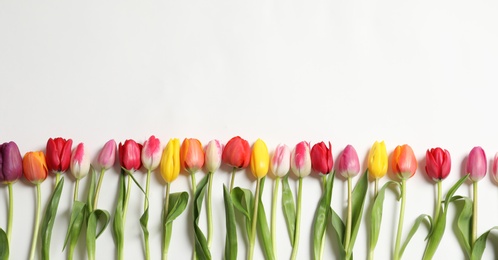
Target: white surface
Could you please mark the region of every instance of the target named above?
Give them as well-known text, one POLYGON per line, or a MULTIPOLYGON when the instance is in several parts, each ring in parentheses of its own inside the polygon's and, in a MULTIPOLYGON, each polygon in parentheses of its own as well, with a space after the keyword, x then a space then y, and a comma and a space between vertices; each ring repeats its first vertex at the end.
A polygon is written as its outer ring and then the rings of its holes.
MULTIPOLYGON (((280 142, 292 146, 303 139, 311 142, 332 141, 334 159, 347 144, 354 144, 362 160, 375 140, 385 140, 389 153, 399 144, 410 143, 421 163, 416 175, 409 181, 404 236, 417 216, 422 213, 432 214, 435 189, 423 171, 426 148, 440 146, 449 150, 453 158, 452 173, 443 184, 445 191, 461 176, 463 160, 474 145, 483 146, 490 160, 498 149, 496 125, 496 94, 498 63, 498 1, 268 1, 0 1, 0 142, 16 140, 22 152, 44 149, 47 138, 60 136, 85 143, 94 155, 108 139, 113 138, 118 142, 131 138, 141 142, 153 133, 165 142, 170 138, 196 137, 205 143, 214 138, 225 141, 238 134, 253 143, 260 136, 272 150, 280 142)), ((15 185, 15 215, 12 259, 27 259, 33 223, 35 188, 21 181, 15 185)), ((143 259, 142 238, 138 218, 141 213, 143 196, 134 186, 126 226, 126 259, 143 259)), ((321 192, 318 178, 306 178, 299 259, 310 259, 310 236, 313 214, 321 192)), ((479 234, 498 223, 498 187, 487 177, 480 182, 479 234)), ((393 247, 399 206, 393 194, 388 193, 376 259, 389 259, 393 247)), ((53 259, 66 259, 66 253, 61 251, 68 222, 74 180, 67 178, 55 225, 51 250, 53 259)), ((214 259, 221 259, 224 242, 224 211, 221 186, 230 180, 225 168, 216 173, 214 193, 215 234, 212 253, 214 259)), ((158 259, 161 251, 160 213, 164 191, 158 177, 153 179, 150 222, 152 259, 158 259)), ((175 221, 170 253, 170 259, 188 259, 191 253, 192 229, 186 213, 175 221)), ((449 224, 435 258, 465 259, 449 224)), ((114 212, 118 175, 116 171, 107 173, 99 206, 114 212)), ((110 227, 96 242, 99 259, 115 258, 115 250, 110 227)), ((404 259, 420 259, 425 246, 426 229, 422 228, 405 251, 404 259)), ((288 259, 291 250, 281 210, 279 212, 278 257, 288 259)), ((338 179, 333 190, 333 208, 341 214, 345 215, 346 187, 344 180, 338 179)), ((363 221, 354 250, 357 259, 364 259, 367 251, 366 227, 363 221)), ((3 186, 0 192, 0 226, 5 227, 7 191, 3 186)), ((235 180, 238 186, 255 189, 248 172, 240 172, 235 180)), ((173 191, 189 190, 189 177, 183 173, 172 187, 173 191)), ((51 176, 43 185, 43 201, 45 205, 55 180, 51 176)), ((264 202, 269 214, 272 181, 268 181, 264 193, 264 202)), ((239 258, 244 259, 247 244, 239 231, 239 258)), ((336 256, 329 236, 325 252, 326 259, 336 256)), ((471 185, 465 184, 457 193, 470 196, 471 185)), ((484 259, 496 258, 489 245, 484 259)), ((82 245, 77 249, 79 259, 86 259, 82 245)), ((262 258, 262 251, 257 244, 255 258, 262 258)), ((137 173, 137 178, 144 184, 145 174, 137 173)))

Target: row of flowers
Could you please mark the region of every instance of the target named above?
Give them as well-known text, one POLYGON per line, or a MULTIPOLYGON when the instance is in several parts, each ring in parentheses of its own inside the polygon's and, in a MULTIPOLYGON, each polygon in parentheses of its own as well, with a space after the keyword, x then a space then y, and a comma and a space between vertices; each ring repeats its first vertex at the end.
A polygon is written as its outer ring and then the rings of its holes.
MULTIPOLYGON (((239 212, 246 222, 246 230, 242 230, 249 240, 247 259, 252 259, 257 233, 261 233, 260 240, 266 259, 277 259, 276 225, 278 197, 281 201, 292 250, 290 259, 296 259, 299 246, 303 179, 313 170, 322 176, 322 194, 315 212, 313 228, 313 259, 322 259, 326 229, 332 229, 337 238, 341 259, 352 259, 354 243, 361 223, 368 186, 368 176, 375 181, 375 197, 368 207, 369 220, 369 259, 373 259, 381 224, 384 198, 386 191, 399 189, 401 204, 393 258, 400 259, 409 241, 422 222, 428 222, 430 230, 423 259, 432 259, 442 238, 446 224, 446 214, 450 203, 457 205, 459 227, 456 234, 469 259, 481 259, 490 230, 477 237, 477 203, 478 183, 487 173, 487 161, 483 148, 475 147, 469 154, 466 166, 467 175, 454 184, 443 200, 441 183, 451 172, 450 152, 441 148, 427 149, 425 171, 435 182, 438 190, 434 216, 423 214, 417 218, 404 242, 402 237, 407 181, 415 174, 418 164, 410 145, 397 146, 391 156, 391 169, 398 179, 388 181, 379 189, 378 182, 388 171, 388 155, 384 142, 375 142, 369 152, 367 170, 353 188, 352 180, 361 171, 357 153, 351 145, 346 146, 338 158, 335 169, 330 142, 326 145, 323 141, 310 147, 308 142, 300 142, 292 150, 286 145, 278 145, 271 154, 263 140, 257 139, 251 147, 247 141, 238 136, 231 139, 224 145, 218 140, 211 140, 204 149, 198 139, 185 139, 180 146, 179 139, 170 139, 164 150, 159 139, 152 135, 143 145, 129 139, 117 146, 114 140, 108 141, 100 151, 97 161, 98 174, 90 163, 90 156, 81 142, 73 149, 72 139, 57 138, 48 140, 45 153, 41 151, 27 152, 23 157, 14 141, 0 145, 0 182, 7 185, 9 193, 9 208, 6 232, 0 228, 0 259, 8 259, 12 233, 13 207, 12 185, 22 177, 35 185, 37 193, 36 214, 29 259, 34 259, 39 252, 43 259, 49 259, 51 235, 64 182, 63 173, 69 170, 75 179, 72 211, 64 245, 68 250, 68 258, 72 259, 81 231, 86 230, 86 247, 88 259, 95 259, 96 240, 112 220, 118 259, 123 259, 124 231, 131 185, 136 184, 144 194, 144 210, 139 222, 143 230, 145 259, 150 259, 148 221, 150 176, 157 168, 165 182, 166 193, 162 217, 163 239, 162 258, 167 259, 173 221, 186 209, 189 199, 192 204, 194 239, 193 259, 212 259, 210 251, 213 235, 212 206, 211 200, 213 176, 223 162, 233 168, 230 184, 223 187, 226 222, 225 259, 237 259, 238 244, 235 212, 239 212), (117 204, 112 215, 107 210, 98 208, 98 199, 105 172, 113 166, 118 156, 122 173, 119 180, 117 204), (347 180, 348 192, 347 214, 343 221, 331 206, 332 192, 336 171, 347 180), (263 187, 268 172, 273 173, 274 179, 270 226, 268 224, 263 203, 261 199, 263 187), (56 175, 55 186, 41 221, 41 192, 40 185, 47 177, 49 172, 56 175), (249 167, 257 182, 254 195, 250 190, 235 186, 236 171, 249 167), (191 196, 186 192, 170 193, 170 187, 182 169, 189 173, 192 187, 191 196), (472 198, 454 194, 467 178, 472 181, 474 193, 472 198), (79 199, 79 181, 90 173, 91 180, 86 201, 79 199), (133 178, 133 173, 143 166, 147 171, 145 189, 133 178), (206 214, 208 224, 205 233, 198 224, 204 199, 207 199, 206 214), (288 177, 290 171, 297 177, 297 199, 293 194, 288 177), (208 173, 200 182, 196 182, 195 173, 204 167, 208 173), (37 252, 37 238, 41 237, 41 251, 37 252)), ((494 160, 492 169, 493 177, 498 180, 498 153, 494 160)))

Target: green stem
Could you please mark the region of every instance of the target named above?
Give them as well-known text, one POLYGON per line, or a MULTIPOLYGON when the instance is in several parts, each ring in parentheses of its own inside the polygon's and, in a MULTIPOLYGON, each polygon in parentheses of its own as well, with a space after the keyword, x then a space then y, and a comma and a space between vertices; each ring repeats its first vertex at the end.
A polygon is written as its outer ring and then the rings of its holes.
POLYGON ((437 201, 436 206, 434 219, 434 223, 438 223, 437 222, 440 212, 440 210, 442 202, 442 182, 443 181, 439 180, 437 182, 437 201))
POLYGON ((395 246, 394 256, 394 260, 398 260, 401 258, 400 251, 401 238, 402 234, 404 216, 406 200, 406 179, 403 178, 401 182, 401 205, 399 218, 398 227, 395 246))
POLYGON ((94 206, 93 208, 94 210, 97 209, 98 200, 100 191, 103 181, 104 174, 105 172, 105 168, 101 169, 101 174, 100 174, 96 190, 94 201, 94 206))
POLYGON ((300 228, 301 209, 302 199, 302 177, 299 177, 298 197, 297 200, 296 221, 294 237, 293 250, 292 248, 291 260, 295 260, 297 256, 299 240, 300 228))
POLYGON ((36 185, 37 201, 36 206, 36 210, 35 225, 33 231, 32 241, 29 258, 30 260, 34 260, 38 236, 41 210, 41 192, 40 185, 38 182, 36 185))
POLYGON ((61 175, 60 177, 61 173, 59 172, 54 173, 56 174, 56 180, 54 190, 56 186, 57 187, 58 184, 60 180, 61 175))
POLYGON ((374 250, 372 249, 369 250, 368 260, 373 260, 374 258, 374 250))
POLYGON ((212 190, 213 178, 213 174, 211 171, 208 175, 208 184, 207 203, 207 210, 206 208, 207 213, 208 231, 207 240, 208 248, 212 247, 211 246, 213 234, 213 230, 212 211, 212 190))
MULTIPOLYGON (((148 201, 149 197, 150 181, 151 171, 149 168, 147 172, 146 185, 146 195, 144 201, 144 211, 148 209, 149 203, 148 201)), ((144 237, 145 249, 145 259, 148 260, 150 259, 150 248, 149 237, 147 236, 144 237)), ((147 223, 145 223, 145 227, 147 228, 147 223)))
POLYGON ((374 185, 374 198, 377 196, 378 192, 379 178, 375 178, 374 185))
POLYGON ((473 183, 473 206, 472 225, 472 236, 471 247, 473 248, 475 242, 477 238, 477 229, 478 209, 478 183, 479 182, 475 181, 473 183))
POLYGON ((8 183, 9 201, 8 217, 7 230, 7 237, 9 242, 9 246, 12 242, 11 239, 12 235, 12 231, 13 215, 13 206, 14 208, 13 199, 13 192, 12 183, 8 183))
POLYGON ((231 177, 230 188, 230 192, 231 192, 234 186, 234 182, 236 169, 235 166, 232 171, 231 177))
MULTIPOLYGON (((166 223, 163 223, 164 226, 163 239, 162 259, 165 260, 167 259, 169 244, 170 241, 169 241, 167 233, 166 223)), ((164 219, 166 220, 167 217, 169 213, 169 208, 170 188, 170 183, 166 183, 166 193, 164 205, 164 219)))
POLYGON ((279 185, 280 181, 280 177, 276 177, 275 182, 273 193, 272 207, 271 214, 271 235, 273 246, 273 253, 275 257, 277 254, 276 231, 276 221, 277 215, 276 217, 277 202, 279 185))
POLYGON ((252 221, 251 232, 250 237, 250 241, 248 255, 247 260, 252 260, 253 259, 254 247, 256 235, 257 218, 259 202, 260 184, 260 180, 258 177, 256 185, 256 190, 254 200, 254 207, 252 221))
MULTIPOLYGON (((192 198, 194 198, 196 193, 196 183, 195 172, 193 172, 189 175, 191 176, 192 188, 192 198)), ((194 237, 192 253, 192 259, 195 260, 197 259, 196 250, 196 245, 195 247, 196 242, 195 239, 195 235, 194 237)), ((194 210, 195 200, 192 199, 192 214, 193 218, 195 218, 195 214, 194 210)))
POLYGON ((79 183, 80 179, 76 179, 75 183, 75 187, 73 195, 73 201, 77 201, 78 197, 79 183))
MULTIPOLYGON (((319 260, 323 259, 323 253, 324 249, 325 241, 326 232, 325 231, 322 237, 320 248, 319 260)), ((326 193, 326 187, 327 175, 323 175, 322 178, 322 189, 323 195, 321 196, 326 196, 325 191, 326 193)))
POLYGON ((129 202, 131 187, 131 183, 132 181, 130 172, 127 172, 128 179, 128 183, 125 197, 125 201, 123 207, 123 215, 122 219, 123 229, 124 231, 126 221, 127 211, 129 202))
POLYGON ((351 236, 352 220, 352 178, 348 176, 347 180, 348 186, 348 201, 347 212, 346 231, 345 238, 344 242, 345 250, 348 256, 350 249, 349 248, 351 236))

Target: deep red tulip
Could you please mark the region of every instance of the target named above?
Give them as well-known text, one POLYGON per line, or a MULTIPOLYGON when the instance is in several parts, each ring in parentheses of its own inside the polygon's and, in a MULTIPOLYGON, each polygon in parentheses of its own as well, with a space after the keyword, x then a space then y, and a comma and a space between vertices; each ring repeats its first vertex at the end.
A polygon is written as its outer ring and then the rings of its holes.
POLYGON ((126 140, 124 144, 120 143, 118 151, 120 163, 123 168, 129 171, 131 171, 138 170, 141 166, 141 155, 142 145, 137 143, 133 140, 126 140))
POLYGON ((227 164, 233 167, 240 168, 244 168, 248 167, 249 163, 250 163, 251 149, 248 142, 240 137, 236 136, 229 140, 224 149, 222 155, 222 161, 227 164))
POLYGON ((333 160, 332 156, 331 143, 329 142, 328 148, 324 142, 321 142, 314 145, 311 150, 311 165, 313 170, 321 174, 327 174, 331 172, 333 167, 333 160))
POLYGON ((438 148, 434 148, 427 150, 426 155, 426 165, 425 169, 428 176, 434 180, 439 181, 445 179, 449 175, 451 168, 451 159, 450 154, 446 149, 438 148))
POLYGON ((51 172, 57 172, 62 173, 68 170, 70 165, 72 141, 71 138, 67 140, 59 137, 54 139, 50 138, 47 143, 46 150, 46 158, 48 170, 51 172))

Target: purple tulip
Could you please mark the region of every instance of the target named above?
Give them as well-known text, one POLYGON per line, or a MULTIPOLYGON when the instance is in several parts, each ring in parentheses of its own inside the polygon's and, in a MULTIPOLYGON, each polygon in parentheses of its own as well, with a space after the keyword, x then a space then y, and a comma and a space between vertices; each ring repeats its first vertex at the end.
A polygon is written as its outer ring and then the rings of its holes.
POLYGON ((22 157, 20 153, 19 149, 15 142, 11 142, 0 144, 0 182, 5 183, 13 183, 17 181, 22 175, 22 157))

